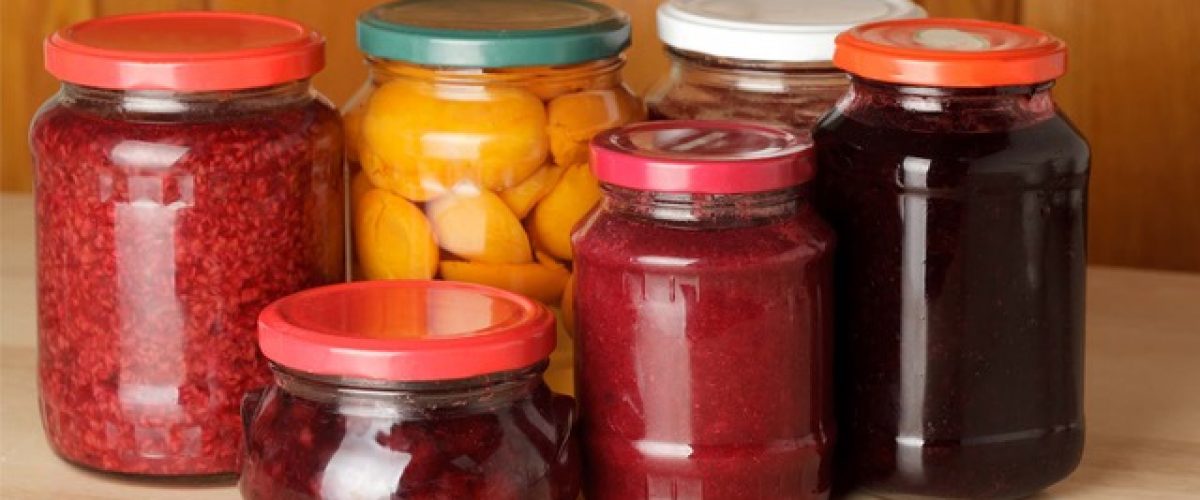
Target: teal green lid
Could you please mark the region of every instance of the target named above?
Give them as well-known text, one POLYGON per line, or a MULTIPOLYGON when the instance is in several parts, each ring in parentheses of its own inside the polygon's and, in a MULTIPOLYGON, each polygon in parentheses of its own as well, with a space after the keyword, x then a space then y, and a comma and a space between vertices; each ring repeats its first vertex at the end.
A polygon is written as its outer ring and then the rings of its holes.
POLYGON ((376 57, 432 66, 485 67, 489 68, 572 64, 616 56, 630 44, 629 17, 623 12, 603 4, 582 0, 400 0, 375 7, 361 14, 357 21, 358 46, 363 52, 376 57))

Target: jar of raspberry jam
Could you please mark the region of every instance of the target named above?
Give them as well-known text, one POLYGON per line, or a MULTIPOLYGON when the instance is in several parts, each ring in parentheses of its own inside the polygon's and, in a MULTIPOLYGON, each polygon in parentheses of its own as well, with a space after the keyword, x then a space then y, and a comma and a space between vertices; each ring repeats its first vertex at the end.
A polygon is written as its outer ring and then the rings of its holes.
POLYGON ((832 438, 830 331, 832 233, 809 204, 804 184, 814 175, 808 140, 773 126, 724 121, 664 121, 636 124, 601 134, 592 143, 592 166, 606 193, 600 205, 576 230, 573 240, 577 254, 575 296, 577 393, 581 403, 587 470, 584 490, 590 500, 669 498, 710 499, 827 498, 831 484, 829 455, 832 438))
POLYGON ((653 119, 747 119, 790 126, 807 133, 847 89, 848 81, 845 72, 833 66, 834 39, 837 34, 857 24, 888 19, 923 17, 925 11, 908 0, 742 0, 736 2, 707 0, 668 0, 659 7, 657 17, 659 35, 671 60, 671 71, 656 84, 646 98, 653 119))
POLYGON ((542 378, 555 343, 555 316, 543 305, 514 293, 475 284, 438 281, 369 281, 315 288, 283 299, 264 309, 259 326, 259 343, 274 372, 275 384, 247 398, 245 408, 246 454, 240 488, 246 499, 414 499, 499 500, 512 499, 575 500, 579 493, 580 460, 574 427, 576 406, 573 398, 551 392, 542 378))
POLYGON ((242 428, 238 408, 245 391, 267 384, 270 374, 253 341, 257 315, 270 301, 308 287, 345 280, 342 129, 336 109, 313 91, 308 79, 323 66, 323 37, 302 25, 273 17, 226 13, 169 13, 102 18, 70 26, 52 35, 46 42, 46 69, 62 81, 61 91, 47 102, 33 120, 30 140, 35 174, 38 298, 40 404, 45 430, 53 449, 68 461, 94 469, 145 475, 206 475, 237 472, 242 428))
POLYGON ((1067 47, 1060 39, 1029 28, 983 21, 932 19, 877 23, 856 28, 840 36, 834 62, 854 76, 848 92, 814 132, 820 167, 819 202, 841 238, 836 268, 840 462, 846 485, 884 495, 967 498, 1014 498, 1027 496, 1066 477, 1080 460, 1084 434, 1082 407, 1086 202, 1090 155, 1087 143, 1054 104, 1050 89, 1065 70, 1067 47))

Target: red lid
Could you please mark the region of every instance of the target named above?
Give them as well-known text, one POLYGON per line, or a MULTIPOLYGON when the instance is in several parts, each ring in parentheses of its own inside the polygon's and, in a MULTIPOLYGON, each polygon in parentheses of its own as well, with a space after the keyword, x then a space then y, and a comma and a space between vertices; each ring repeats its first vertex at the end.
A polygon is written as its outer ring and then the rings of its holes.
POLYGON ((1065 42, 1053 36, 1031 28, 1004 23, 964 19, 931 18, 887 21, 865 24, 844 32, 837 37, 834 64, 845 71, 870 79, 901 84, 948 87, 984 87, 1031 84, 1053 80, 1063 75, 1066 69, 1067 49, 1065 42))
POLYGON ((546 307, 514 293, 480 285, 445 281, 367 281, 327 286, 299 292, 268 305, 259 318, 259 346, 267 358, 288 368, 315 374, 394 381, 424 381, 458 379, 524 368, 546 359, 555 346, 555 319, 546 307))
POLYGON ((106 17, 83 22, 66 27, 51 35, 45 42, 45 68, 60 80, 81 85, 112 89, 153 89, 187 91, 231 90, 268 86, 309 77, 324 67, 324 37, 299 23, 281 18, 252 14, 220 12, 170 12, 106 17))
POLYGON ((706 193, 713 194, 760 192, 785 188, 801 184, 811 179, 814 172, 810 142, 787 130, 763 124, 734 121, 681 120, 636 123, 598 134, 591 143, 591 166, 600 182, 646 191, 706 193))

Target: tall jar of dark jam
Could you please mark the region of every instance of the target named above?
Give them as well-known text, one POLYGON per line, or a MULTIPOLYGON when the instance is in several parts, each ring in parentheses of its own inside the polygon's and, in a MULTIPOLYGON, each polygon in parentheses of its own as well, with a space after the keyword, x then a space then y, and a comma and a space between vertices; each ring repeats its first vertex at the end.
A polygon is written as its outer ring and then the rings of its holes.
POLYGON ((259 15, 196 12, 121 16, 88 21, 65 28, 46 40, 46 69, 64 83, 33 120, 30 138, 35 176, 38 300, 38 383, 43 423, 52 448, 69 462, 104 471, 161 476, 228 474, 237 472, 242 428, 238 406, 245 392, 266 384, 270 373, 254 342, 257 315, 271 301, 301 289, 345 280, 343 134, 337 111, 312 88, 309 80, 323 65, 324 37, 292 21, 259 15))
POLYGON ((243 497, 250 500, 433 499, 478 500, 576 500, 579 493, 580 458, 575 435, 575 399, 552 392, 542 378, 555 343, 555 317, 546 306, 514 293, 480 285, 443 281, 369 281, 315 288, 289 296, 267 307, 260 318, 259 343, 274 372, 274 385, 245 399, 246 450, 240 487, 243 497))
POLYGON ((808 0, 799 4, 794 0, 740 0, 736 2, 716 2, 709 0, 668 0, 657 11, 658 32, 671 61, 671 70, 648 92, 647 101, 652 119, 746 119, 790 126, 807 133, 845 92, 848 82, 846 73, 831 63, 836 34, 858 24, 889 19, 923 17, 925 11, 908 0, 808 0))
POLYGON ((983 21, 932 19, 885 22, 861 26, 839 36, 835 63, 853 75, 851 88, 814 132, 820 167, 819 198, 823 210, 838 232, 840 244, 836 260, 836 373, 838 389, 840 479, 848 487, 890 496, 965 498, 1014 498, 1030 495, 1068 476, 1080 461, 1084 435, 1082 407, 1086 202, 1090 152, 1087 143, 1054 104, 1050 89, 1065 70, 1067 48, 1061 40, 1033 29, 983 21))
POLYGON ((709 121, 659 121, 632 125, 601 134, 593 142, 592 165, 606 193, 598 208, 576 230, 576 369, 586 454, 585 493, 590 500, 685 499, 824 499, 830 492, 832 439, 831 284, 833 234, 812 208, 804 185, 813 175, 809 141, 783 129, 745 122, 709 121))

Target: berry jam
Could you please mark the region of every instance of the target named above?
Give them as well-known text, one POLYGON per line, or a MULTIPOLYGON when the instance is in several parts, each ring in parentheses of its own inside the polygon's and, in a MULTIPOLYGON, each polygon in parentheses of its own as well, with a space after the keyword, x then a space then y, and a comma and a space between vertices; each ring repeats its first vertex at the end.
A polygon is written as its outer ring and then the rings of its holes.
POLYGON ((1087 144, 1053 105, 1049 84, 969 89, 906 87, 856 78, 850 93, 814 132, 818 155, 820 205, 840 237, 836 265, 836 356, 839 422, 838 471, 846 485, 879 493, 962 498, 1013 498, 1029 495, 1067 476, 1079 462, 1083 444, 1082 391, 1086 192, 1089 155, 1087 144))
POLYGON ((832 436, 829 293, 833 234, 795 189, 762 193, 727 195, 648 193, 606 185, 606 200, 575 232, 576 267, 577 381, 587 458, 585 491, 589 499, 686 498, 703 499, 826 498, 830 487, 829 452, 832 436))
POLYGON ((70 85, 35 118, 31 135, 36 175, 39 349, 39 382, 43 422, 52 447, 70 462, 107 471, 159 475, 232 473, 238 468, 242 429, 238 407, 245 391, 267 385, 271 375, 255 344, 256 318, 265 304, 294 291, 344 279, 344 189, 340 122, 335 109, 314 97, 306 80, 273 87, 241 91, 186 94, 100 90, 70 85))
POLYGON ((575 500, 579 491, 579 454, 574 436, 575 402, 571 397, 553 394, 541 380, 544 363, 531 369, 467 380, 393 386, 348 381, 322 382, 321 378, 277 368, 278 385, 267 390, 260 405, 247 414, 247 456, 240 489, 246 499, 344 499, 575 500))

